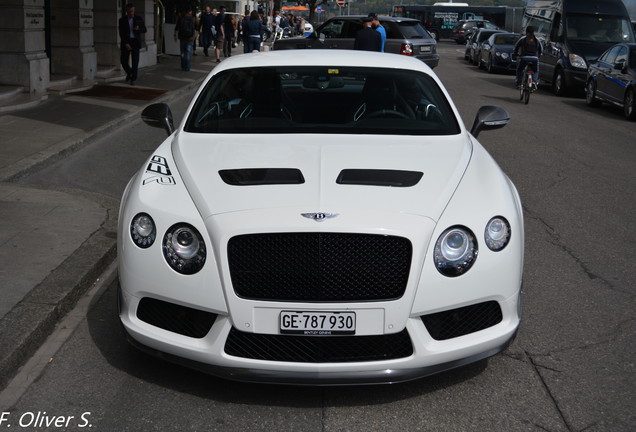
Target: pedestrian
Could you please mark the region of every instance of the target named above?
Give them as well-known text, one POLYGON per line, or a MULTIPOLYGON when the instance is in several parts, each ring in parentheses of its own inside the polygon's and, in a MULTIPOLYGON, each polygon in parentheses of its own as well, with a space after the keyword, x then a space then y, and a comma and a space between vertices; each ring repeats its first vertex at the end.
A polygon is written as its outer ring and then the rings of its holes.
POLYGON ((224 38, 223 53, 224 57, 231 57, 231 53, 234 41, 235 27, 235 21, 233 15, 225 14, 224 23, 224 38))
POLYGON ((215 25, 217 38, 215 47, 216 61, 217 63, 221 61, 220 58, 221 51, 224 46, 225 36, 224 27, 226 7, 224 6, 220 6, 218 15, 216 16, 215 25))
POLYGON ((179 39, 180 43, 181 61, 181 69, 184 71, 190 71, 192 59, 192 43, 196 38, 196 26, 195 19, 192 14, 192 7, 186 7, 185 14, 180 17, 175 28, 174 36, 175 40, 179 39))
POLYGON ((209 48, 212 44, 214 38, 215 30, 214 24, 215 16, 211 12, 210 6, 205 6, 203 13, 201 14, 200 23, 200 34, 199 39, 205 56, 209 56, 209 48))
POLYGON ((369 17, 365 17, 362 19, 363 23, 363 27, 356 35, 354 43, 354 49, 357 50, 376 51, 380 53, 382 46, 381 34, 372 28, 372 24, 373 18, 369 17))
POLYGON ((142 17, 135 14, 135 7, 131 2, 125 5, 125 15, 119 19, 118 26, 119 34, 121 42, 120 47, 121 55, 120 59, 122 67, 126 73, 126 82, 130 82, 130 85, 134 85, 138 75, 138 68, 141 44, 141 34, 146 33, 147 30, 142 17), (129 59, 131 63, 129 66, 129 59))
POLYGON ((378 15, 372 12, 367 15, 373 19, 372 24, 372 28, 376 30, 376 31, 380 33, 382 40, 381 48, 381 52, 384 52, 385 43, 387 38, 386 30, 382 25, 379 20, 378 15))
POLYGON ((246 23, 247 43, 246 53, 250 53, 256 51, 260 51, 260 48, 262 40, 262 36, 264 31, 262 21, 261 23, 260 17, 257 11, 253 10, 250 15, 249 19, 246 23))

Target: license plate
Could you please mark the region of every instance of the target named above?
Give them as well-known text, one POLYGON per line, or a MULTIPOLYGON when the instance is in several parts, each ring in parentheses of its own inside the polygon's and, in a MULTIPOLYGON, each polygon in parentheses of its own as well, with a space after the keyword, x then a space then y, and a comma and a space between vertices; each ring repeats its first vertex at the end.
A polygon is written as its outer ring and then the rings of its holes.
POLYGON ((431 47, 429 46, 423 46, 420 48, 420 52, 429 52, 431 51, 431 47))
POLYGON ((296 334, 322 336, 337 335, 354 335, 356 328, 356 316, 355 312, 314 312, 282 311, 280 315, 280 332, 284 334, 296 334))

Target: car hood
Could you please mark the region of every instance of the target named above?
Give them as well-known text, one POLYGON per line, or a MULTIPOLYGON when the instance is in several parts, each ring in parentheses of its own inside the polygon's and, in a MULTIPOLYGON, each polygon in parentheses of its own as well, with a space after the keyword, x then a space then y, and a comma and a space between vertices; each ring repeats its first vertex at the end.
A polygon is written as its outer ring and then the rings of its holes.
POLYGON ((460 181, 471 158, 472 144, 469 134, 438 137, 416 136, 346 135, 262 135, 196 134, 181 132, 174 136, 172 151, 177 169, 203 219, 213 215, 259 209, 293 208, 308 212, 337 212, 353 207, 359 210, 388 211, 419 215, 438 220, 460 181), (280 169, 262 181, 263 169, 280 169))

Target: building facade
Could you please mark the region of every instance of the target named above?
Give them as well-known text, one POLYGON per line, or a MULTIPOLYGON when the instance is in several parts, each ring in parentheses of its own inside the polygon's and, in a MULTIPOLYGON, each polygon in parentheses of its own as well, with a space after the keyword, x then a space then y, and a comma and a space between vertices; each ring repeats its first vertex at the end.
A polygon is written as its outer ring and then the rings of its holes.
MULTIPOLYGON (((120 51, 118 29, 118 20, 122 15, 125 0, 0 0, 0 86, 17 86, 32 94, 44 94, 54 81, 60 77, 90 82, 98 76, 100 69, 108 71, 119 67, 120 51)), ((157 46, 155 41, 157 12, 154 0, 137 0, 135 4, 137 14, 144 18, 148 32, 142 36, 142 49, 140 55, 140 67, 156 64, 157 46)))

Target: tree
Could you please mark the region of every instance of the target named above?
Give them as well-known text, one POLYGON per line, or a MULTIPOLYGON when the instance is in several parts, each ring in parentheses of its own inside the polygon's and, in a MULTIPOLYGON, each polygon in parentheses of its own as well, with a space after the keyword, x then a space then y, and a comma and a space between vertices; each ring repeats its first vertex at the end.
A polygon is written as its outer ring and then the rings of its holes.
POLYGON ((314 16, 316 8, 319 6, 328 4, 328 0, 297 0, 297 4, 307 7, 309 10, 309 14, 308 21, 311 23, 315 22, 314 21, 314 16))

